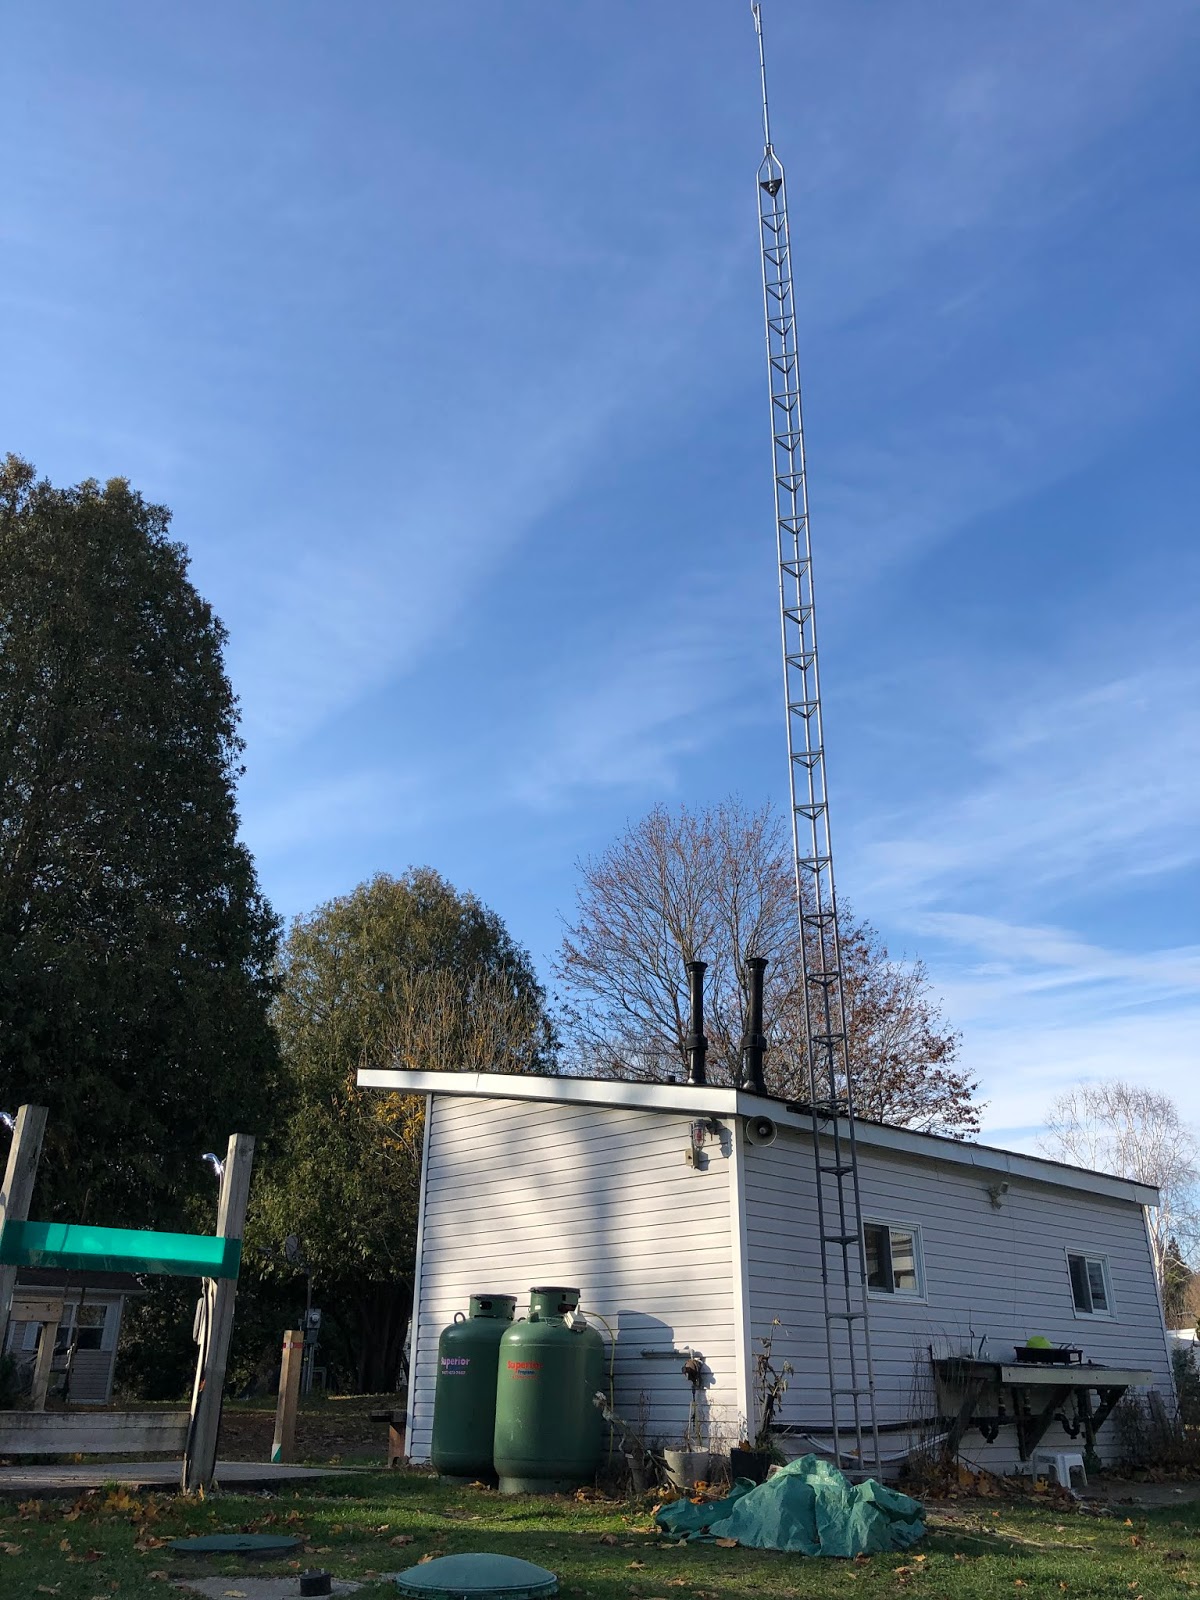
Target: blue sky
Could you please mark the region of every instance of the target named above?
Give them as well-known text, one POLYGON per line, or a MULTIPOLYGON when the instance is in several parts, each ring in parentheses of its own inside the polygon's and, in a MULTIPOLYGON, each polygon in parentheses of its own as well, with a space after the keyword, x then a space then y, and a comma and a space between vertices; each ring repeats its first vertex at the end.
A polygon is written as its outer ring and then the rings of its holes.
MULTIPOLYGON (((245 710, 244 827, 272 901, 291 916, 381 870, 428 862, 496 907, 547 973, 575 892, 575 865, 657 801, 783 798, 784 763, 754 180, 761 149, 753 26, 742 0, 317 5, 296 0, 194 7, 62 1, 8 11, 0 60, 0 439, 58 482, 120 474, 172 507, 198 583, 230 628, 229 666, 245 710)), ((1200 11, 1187 0, 943 7, 765 0, 775 140, 790 174, 838 886, 898 952, 922 955, 985 1089, 988 1137, 1028 1143, 1053 1092, 1085 1075, 1130 1075, 1168 1089, 1200 1120, 1200 785, 1200 459, 1197 455, 1200 11)))

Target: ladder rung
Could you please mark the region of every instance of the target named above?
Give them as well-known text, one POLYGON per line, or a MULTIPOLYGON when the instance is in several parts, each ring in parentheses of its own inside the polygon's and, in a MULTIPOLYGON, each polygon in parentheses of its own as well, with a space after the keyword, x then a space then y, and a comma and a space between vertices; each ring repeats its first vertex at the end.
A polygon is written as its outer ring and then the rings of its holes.
POLYGON ((853 1164, 822 1164, 819 1170, 825 1173, 841 1177, 851 1174, 854 1170, 853 1164))
POLYGON ((831 1395, 835 1397, 864 1397, 869 1396, 871 1392, 869 1388, 835 1388, 831 1390, 831 1395))
POLYGON ((828 1320, 838 1319, 848 1321, 859 1320, 863 1317, 864 1313, 859 1312, 841 1311, 829 1311, 826 1315, 828 1320))
POLYGON ((841 1245, 848 1245, 857 1241, 858 1236, 855 1232, 846 1234, 826 1234, 822 1236, 825 1243, 835 1243, 841 1245))

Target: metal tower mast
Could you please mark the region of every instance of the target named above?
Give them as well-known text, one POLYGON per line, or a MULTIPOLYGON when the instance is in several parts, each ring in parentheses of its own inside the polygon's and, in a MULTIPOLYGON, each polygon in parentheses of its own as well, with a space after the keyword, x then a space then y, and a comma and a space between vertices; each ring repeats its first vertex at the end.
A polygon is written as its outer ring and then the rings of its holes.
POLYGON ((773 463, 790 790, 798 914, 803 957, 803 1001, 812 1121, 815 1180, 834 1457, 838 1465, 880 1463, 870 1338, 853 1095, 848 1050, 826 782, 793 283, 784 169, 771 141, 761 10, 757 0, 751 2, 759 48, 765 150, 757 175, 773 449, 773 463))

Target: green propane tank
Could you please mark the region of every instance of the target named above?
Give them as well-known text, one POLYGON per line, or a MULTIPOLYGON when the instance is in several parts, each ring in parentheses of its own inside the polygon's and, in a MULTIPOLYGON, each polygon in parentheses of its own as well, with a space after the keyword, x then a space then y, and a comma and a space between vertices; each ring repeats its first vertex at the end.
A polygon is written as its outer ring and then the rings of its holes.
POLYGON ((467 1483, 493 1475, 492 1451, 496 1398, 497 1350, 514 1314, 516 1297, 508 1294, 482 1293, 470 1296, 468 1317, 459 1312, 439 1336, 431 1453, 432 1463, 441 1475, 467 1483))
POLYGON ((570 1323, 565 1320, 579 1305, 580 1291, 567 1288, 531 1288, 529 1319, 510 1325, 500 1341, 493 1455, 501 1493, 556 1492, 575 1489, 593 1479, 602 1446, 603 1420, 593 1403, 593 1395, 605 1389, 604 1343, 599 1333, 581 1318, 570 1323))

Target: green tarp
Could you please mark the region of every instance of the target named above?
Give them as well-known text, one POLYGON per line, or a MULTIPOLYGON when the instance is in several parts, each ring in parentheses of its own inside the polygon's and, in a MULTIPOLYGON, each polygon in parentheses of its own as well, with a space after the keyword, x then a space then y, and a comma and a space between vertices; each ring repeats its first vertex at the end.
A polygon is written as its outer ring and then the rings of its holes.
POLYGON ((691 1539, 735 1539, 740 1545, 812 1555, 847 1557, 908 1548, 925 1536, 922 1503, 870 1479, 854 1485, 830 1463, 810 1454, 778 1470, 761 1486, 739 1478, 728 1496, 719 1501, 696 1504, 685 1498, 662 1507, 655 1519, 662 1532, 691 1539))

